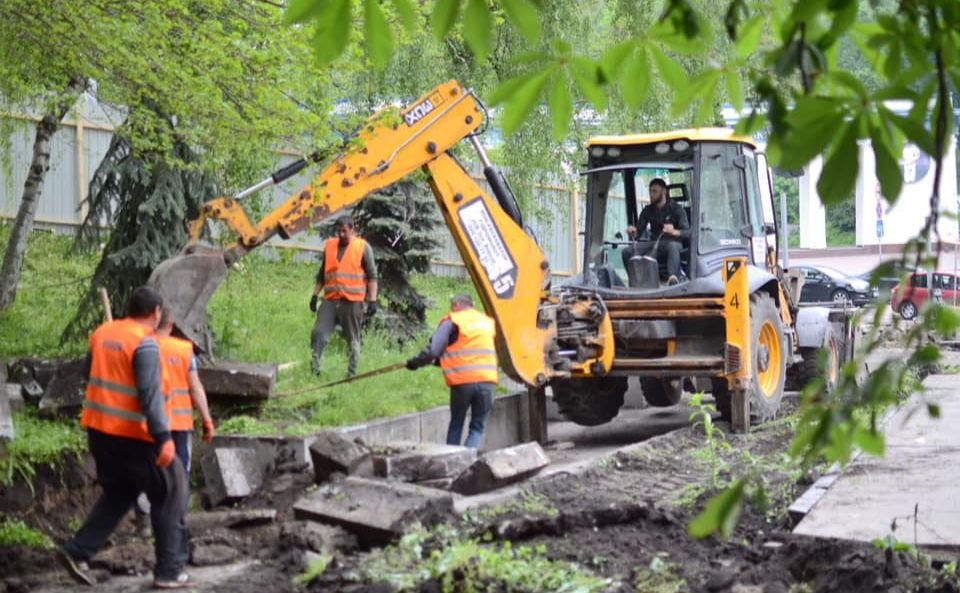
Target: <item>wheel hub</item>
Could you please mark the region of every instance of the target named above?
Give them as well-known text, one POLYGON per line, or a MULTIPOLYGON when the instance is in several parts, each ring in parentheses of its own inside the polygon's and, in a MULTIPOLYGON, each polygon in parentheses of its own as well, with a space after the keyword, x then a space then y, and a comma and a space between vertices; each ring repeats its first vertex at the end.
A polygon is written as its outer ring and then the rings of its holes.
POLYGON ((764 345, 759 345, 757 354, 757 358, 758 370, 763 373, 769 369, 770 354, 768 346, 764 345))

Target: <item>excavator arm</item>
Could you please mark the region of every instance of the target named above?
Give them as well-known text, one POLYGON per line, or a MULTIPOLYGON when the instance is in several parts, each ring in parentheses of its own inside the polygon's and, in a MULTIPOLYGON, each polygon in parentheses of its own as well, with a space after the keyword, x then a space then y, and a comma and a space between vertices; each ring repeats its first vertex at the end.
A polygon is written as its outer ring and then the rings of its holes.
POLYGON ((180 256, 159 265, 150 282, 161 290, 181 321, 181 330, 200 347, 210 344, 203 334, 206 303, 232 263, 273 236, 290 237, 313 226, 339 210, 353 205, 369 194, 390 185, 422 167, 428 172, 432 191, 487 312, 498 323, 497 349, 502 367, 514 379, 532 386, 542 386, 552 377, 604 375, 613 363, 613 339, 609 317, 600 303, 585 307, 583 302, 564 304, 548 294, 550 264, 532 236, 524 230, 517 205, 500 173, 490 164, 475 134, 483 122, 484 110, 477 98, 454 80, 440 85, 403 110, 387 109, 369 119, 344 152, 336 158, 311 182, 254 226, 240 205, 242 197, 291 176, 317 157, 300 160, 237 196, 217 198, 203 205, 201 216, 190 224, 191 241, 180 256), (493 198, 467 173, 448 150, 468 137, 485 165, 484 173, 493 191, 493 198), (222 220, 237 235, 237 242, 222 252, 197 245, 205 220, 222 220), (578 351, 561 351, 558 345, 558 327, 585 321, 592 330, 580 338, 578 351))

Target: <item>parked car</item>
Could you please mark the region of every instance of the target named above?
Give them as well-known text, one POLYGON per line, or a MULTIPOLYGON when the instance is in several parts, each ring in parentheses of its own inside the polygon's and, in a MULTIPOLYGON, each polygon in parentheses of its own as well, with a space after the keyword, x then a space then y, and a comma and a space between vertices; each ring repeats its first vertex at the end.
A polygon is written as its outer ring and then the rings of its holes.
POLYGON ((875 301, 878 294, 877 288, 870 286, 869 282, 861 278, 850 276, 836 269, 820 265, 801 265, 793 267, 801 272, 804 279, 804 283, 801 291, 800 302, 805 303, 830 302, 839 303, 851 303, 857 305, 865 305, 875 301))
POLYGON ((898 283, 892 290, 890 305, 892 309, 900 314, 903 319, 908 320, 914 319, 919 311, 928 300, 936 296, 942 299, 944 303, 953 304, 960 302, 960 294, 957 290, 957 277, 952 273, 946 272, 923 271, 910 274, 906 281, 906 286, 902 286, 898 283))

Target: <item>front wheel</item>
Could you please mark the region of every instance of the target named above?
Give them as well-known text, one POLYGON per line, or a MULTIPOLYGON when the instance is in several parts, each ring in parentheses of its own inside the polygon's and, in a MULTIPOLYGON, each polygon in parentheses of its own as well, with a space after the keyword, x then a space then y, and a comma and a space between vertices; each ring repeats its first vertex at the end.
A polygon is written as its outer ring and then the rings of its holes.
POLYGON ((915 318, 917 314, 917 308, 915 304, 908 300, 904 300, 899 307, 899 312, 901 316, 904 320, 911 320, 915 318))
POLYGON ((627 389, 627 379, 623 377, 600 377, 592 378, 559 379, 551 382, 552 392, 561 414, 571 421, 584 426, 594 426, 606 423, 616 417, 624 402, 624 395, 627 389))
MULTIPOLYGON (((769 294, 758 293, 751 296, 751 351, 752 377, 749 390, 750 416, 761 421, 768 420, 776 416, 783 396, 786 376, 786 355, 785 340, 778 310, 769 294)), ((723 419, 728 420, 732 419, 732 395, 727 381, 721 378, 713 380, 713 393, 718 411, 723 419)))
POLYGON ((682 382, 679 377, 673 378, 641 377, 640 383, 644 398, 651 407, 669 407, 675 405, 680 401, 682 394, 682 382))
POLYGON ((831 300, 835 303, 842 304, 850 303, 851 301, 849 292, 843 289, 838 289, 833 292, 831 296, 831 300))

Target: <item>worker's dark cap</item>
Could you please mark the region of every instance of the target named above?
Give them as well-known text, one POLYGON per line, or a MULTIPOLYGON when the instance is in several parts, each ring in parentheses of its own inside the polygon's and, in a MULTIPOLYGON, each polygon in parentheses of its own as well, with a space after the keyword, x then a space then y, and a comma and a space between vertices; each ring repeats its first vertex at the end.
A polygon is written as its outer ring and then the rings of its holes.
POLYGON ((343 226, 354 227, 354 221, 351 215, 343 215, 338 217, 335 222, 335 226, 343 226))

